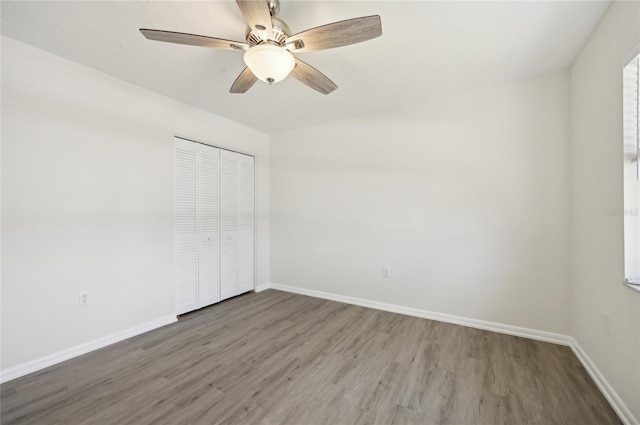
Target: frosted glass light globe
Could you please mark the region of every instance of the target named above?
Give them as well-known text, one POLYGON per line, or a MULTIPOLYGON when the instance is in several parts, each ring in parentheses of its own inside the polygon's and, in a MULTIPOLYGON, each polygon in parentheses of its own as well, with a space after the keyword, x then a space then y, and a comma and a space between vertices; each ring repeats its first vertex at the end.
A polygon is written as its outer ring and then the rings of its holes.
POLYGON ((259 44, 248 49, 244 54, 244 62, 250 69, 257 78, 270 84, 278 82, 282 80, 292 71, 295 66, 295 60, 292 54, 284 48, 271 44, 259 44))

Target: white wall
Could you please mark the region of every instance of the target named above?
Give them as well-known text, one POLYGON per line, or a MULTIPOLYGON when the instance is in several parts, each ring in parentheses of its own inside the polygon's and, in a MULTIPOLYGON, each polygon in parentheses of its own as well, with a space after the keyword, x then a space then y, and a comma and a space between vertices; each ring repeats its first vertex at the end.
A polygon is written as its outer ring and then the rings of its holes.
POLYGON ((46 356, 174 313, 173 198, 173 135, 178 134, 256 155, 257 187, 257 255, 258 285, 269 281, 269 138, 265 134, 113 78, 94 70, 3 37, 2 48, 2 370, 46 356), (81 290, 90 293, 90 306, 78 308, 78 294, 81 290))
POLYGON ((569 221, 569 72, 560 72, 538 78, 480 89, 415 105, 273 136, 271 142, 271 282, 275 283, 552 332, 567 334, 570 328, 569 221), (382 279, 382 266, 390 266, 391 279, 382 279))
POLYGON ((622 186, 623 173, 622 126, 622 73, 623 59, 640 40, 640 2, 613 2, 609 9, 575 61, 571 71, 572 138, 572 189, 573 201, 572 262, 573 284, 572 309, 572 334, 628 407, 636 418, 640 418, 640 294, 621 285, 624 278, 623 259, 623 218, 621 214, 610 214, 609 211, 621 211, 623 207, 622 186), (605 331, 604 313, 612 314, 612 333, 609 337, 605 331))

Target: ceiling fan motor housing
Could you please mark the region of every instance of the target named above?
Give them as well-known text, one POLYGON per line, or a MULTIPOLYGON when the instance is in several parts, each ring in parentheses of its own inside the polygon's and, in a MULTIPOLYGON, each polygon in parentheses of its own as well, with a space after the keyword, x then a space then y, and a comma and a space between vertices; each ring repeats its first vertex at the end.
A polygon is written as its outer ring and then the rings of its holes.
POLYGON ((287 24, 278 18, 273 16, 271 17, 273 32, 273 38, 265 40, 260 32, 248 28, 246 38, 247 44, 254 46, 263 43, 268 43, 275 44, 279 46, 284 46, 287 38, 291 35, 291 31, 287 24))

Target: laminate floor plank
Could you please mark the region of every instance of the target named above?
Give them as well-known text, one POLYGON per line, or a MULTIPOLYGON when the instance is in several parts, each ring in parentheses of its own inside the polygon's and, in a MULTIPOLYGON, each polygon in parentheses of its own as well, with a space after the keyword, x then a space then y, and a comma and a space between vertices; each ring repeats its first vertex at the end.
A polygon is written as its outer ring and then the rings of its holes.
POLYGON ((470 424, 546 424, 617 425, 621 422, 569 348, 547 343, 272 290, 243 295, 181 317, 176 323, 121 342, 0 385, 0 423, 6 425, 37 424, 41 425, 206 424, 244 425, 403 424, 455 425, 470 424))

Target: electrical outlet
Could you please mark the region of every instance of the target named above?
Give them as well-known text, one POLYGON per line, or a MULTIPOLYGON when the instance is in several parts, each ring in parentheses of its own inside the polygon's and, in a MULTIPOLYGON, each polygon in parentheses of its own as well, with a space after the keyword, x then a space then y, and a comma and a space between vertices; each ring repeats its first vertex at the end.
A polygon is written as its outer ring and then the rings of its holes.
POLYGON ((611 314, 607 313, 604 313, 604 317, 605 333, 607 336, 611 336, 612 332, 611 326, 612 318, 611 314))
POLYGON ((78 303, 79 301, 79 306, 85 306, 89 304, 89 294, 85 292, 83 292, 79 294, 79 298, 78 303))
POLYGON ((389 278, 390 276, 389 267, 385 266, 383 268, 383 278, 389 278))

